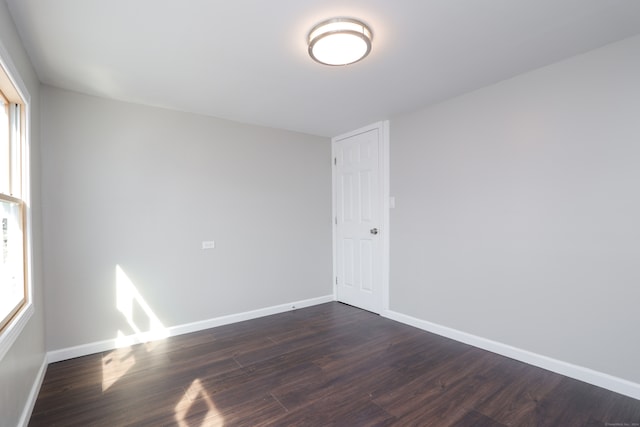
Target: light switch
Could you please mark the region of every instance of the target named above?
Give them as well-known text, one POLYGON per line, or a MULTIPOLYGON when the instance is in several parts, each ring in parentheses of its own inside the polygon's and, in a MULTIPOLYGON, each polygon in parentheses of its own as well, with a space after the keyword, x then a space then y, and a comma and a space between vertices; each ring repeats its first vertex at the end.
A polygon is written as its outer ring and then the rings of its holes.
POLYGON ((215 248, 215 242, 213 241, 202 241, 202 249, 211 249, 215 248))

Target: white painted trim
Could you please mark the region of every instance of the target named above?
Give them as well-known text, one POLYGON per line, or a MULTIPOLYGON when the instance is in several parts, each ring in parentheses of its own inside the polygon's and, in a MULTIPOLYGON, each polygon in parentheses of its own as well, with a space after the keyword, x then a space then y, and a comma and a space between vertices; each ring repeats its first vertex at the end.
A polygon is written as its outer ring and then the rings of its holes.
POLYGON ((40 367, 28 396, 20 418, 17 424, 18 427, 27 427, 29 423, 34 407, 46 373, 48 364, 47 361, 47 357, 45 356, 40 367))
POLYGON ((22 310, 22 312, 11 321, 2 334, 0 341, 0 362, 12 346, 34 313, 34 307, 31 301, 22 310))
POLYGON ((331 219, 332 229, 332 281, 333 297, 334 301, 338 301, 337 284, 337 265, 336 254, 337 250, 336 241, 336 235, 337 231, 336 227, 337 215, 337 202, 336 197, 337 193, 336 168, 335 159, 337 159, 336 144, 332 137, 331 146, 331 167, 332 189, 332 215, 331 219))
POLYGON ((388 120, 381 123, 381 150, 382 155, 380 159, 381 163, 382 183, 381 193, 382 201, 382 220, 383 228, 381 233, 381 237, 383 242, 382 283, 382 312, 389 311, 390 275, 390 176, 390 124, 388 120))
POLYGON ((179 335, 215 327, 234 323, 253 319, 284 312, 308 307, 333 301, 333 295, 319 297, 260 309, 216 318, 177 326, 169 328, 170 336, 179 335))
POLYGON ((572 378, 628 396, 640 400, 640 384, 587 368, 562 361, 478 336, 393 311, 387 309, 382 316, 438 335, 504 356, 572 378))
POLYGON ((380 238, 382 246, 381 287, 381 293, 379 303, 379 313, 385 312, 389 306, 389 273, 390 251, 389 247, 390 237, 389 229, 390 225, 389 213, 390 207, 390 143, 389 120, 378 122, 332 138, 331 150, 332 172, 332 248, 334 300, 337 300, 337 291, 336 280, 337 274, 336 251, 336 228, 335 219, 337 214, 336 185, 336 169, 333 162, 336 156, 336 145, 339 141, 373 130, 378 130, 380 146, 379 150, 380 182, 379 195, 381 202, 381 217, 380 238))
MULTIPOLYGON (((330 302, 334 300, 333 294, 325 296, 278 305, 240 313, 174 326, 167 328, 168 336, 175 336, 189 333, 229 324, 253 319, 330 302)), ((47 357, 48 363, 52 363, 73 358, 101 352, 108 351, 118 348, 122 342, 127 342, 133 344, 149 341, 143 336, 129 336, 124 338, 106 340, 52 351, 48 352, 47 357)))

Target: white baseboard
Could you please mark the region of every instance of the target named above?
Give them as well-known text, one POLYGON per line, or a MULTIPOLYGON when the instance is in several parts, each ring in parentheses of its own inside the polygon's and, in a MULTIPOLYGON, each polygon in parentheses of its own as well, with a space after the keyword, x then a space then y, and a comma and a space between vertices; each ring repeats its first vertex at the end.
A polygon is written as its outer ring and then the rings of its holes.
POLYGON ((538 367, 575 379, 625 395, 640 400, 640 384, 576 365, 555 359, 467 333, 390 310, 386 310, 381 315, 390 319, 448 338, 538 367))
POLYGON ((47 357, 45 356, 40 367, 33 384, 24 407, 20 418, 17 425, 19 427, 27 427, 29 423, 39 392, 45 376, 48 364, 47 361, 47 357))
POLYGON ((47 362, 52 363, 73 358, 115 349, 119 347, 146 342, 156 339, 185 334, 210 328, 257 318, 329 302, 334 300, 333 294, 320 297, 283 304, 235 314, 229 315, 186 324, 169 327, 160 333, 134 335, 101 341, 52 351, 47 353, 47 362))
POLYGON ((228 324, 235 323, 284 312, 316 305, 333 301, 333 295, 304 300, 250 311, 206 320, 172 327, 168 328, 171 336, 179 335, 198 331, 228 324))

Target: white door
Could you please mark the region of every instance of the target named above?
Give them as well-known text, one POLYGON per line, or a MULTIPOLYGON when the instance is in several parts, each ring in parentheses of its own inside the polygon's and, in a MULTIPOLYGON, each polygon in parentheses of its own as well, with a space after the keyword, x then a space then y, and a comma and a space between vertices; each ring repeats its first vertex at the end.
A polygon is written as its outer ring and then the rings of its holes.
POLYGON ((382 233, 383 222, 381 150, 382 126, 366 128, 361 132, 357 131, 344 137, 333 138, 334 168, 334 261, 337 300, 377 313, 381 312, 383 304, 383 291, 382 287, 384 256, 382 233))

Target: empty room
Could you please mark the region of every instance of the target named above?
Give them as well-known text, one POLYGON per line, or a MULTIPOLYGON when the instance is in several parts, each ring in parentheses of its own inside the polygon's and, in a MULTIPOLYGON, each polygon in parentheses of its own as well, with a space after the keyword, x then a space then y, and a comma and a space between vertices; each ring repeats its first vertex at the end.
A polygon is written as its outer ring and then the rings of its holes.
POLYGON ((640 2, 633 0, 312 0, 304 1, 0 0, 0 219, 2 223, 0 287, 0 427, 53 426, 481 426, 640 426, 640 2))

